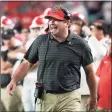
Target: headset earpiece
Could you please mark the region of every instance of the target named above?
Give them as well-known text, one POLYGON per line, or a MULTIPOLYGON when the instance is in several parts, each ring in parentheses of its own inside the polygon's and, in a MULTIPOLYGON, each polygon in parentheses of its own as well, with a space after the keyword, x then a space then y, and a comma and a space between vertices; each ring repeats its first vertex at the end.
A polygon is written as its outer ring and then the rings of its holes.
POLYGON ((64 12, 65 16, 64 18, 66 19, 70 19, 71 17, 71 13, 67 10, 69 9, 62 8, 61 10, 64 12))

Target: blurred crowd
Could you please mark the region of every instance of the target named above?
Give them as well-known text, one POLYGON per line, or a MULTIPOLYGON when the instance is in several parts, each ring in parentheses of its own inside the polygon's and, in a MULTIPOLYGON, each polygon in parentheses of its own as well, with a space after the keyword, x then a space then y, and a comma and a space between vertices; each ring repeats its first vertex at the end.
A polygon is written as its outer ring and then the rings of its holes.
MULTIPOLYGON (((71 11, 71 22, 70 31, 74 32, 75 34, 80 36, 87 41, 91 49, 94 61, 94 66, 95 72, 96 72, 102 59, 108 54, 110 47, 111 39, 112 35, 111 24, 111 3, 109 2, 71 2, 67 1, 63 3, 61 2, 54 2, 51 4, 51 2, 47 2, 50 4, 48 8, 45 9, 46 5, 46 4, 42 3, 38 4, 32 2, 33 6, 37 6, 40 5, 39 7, 29 7, 32 5, 27 5, 28 9, 32 11, 32 9, 38 11, 44 11, 39 15, 38 15, 32 19, 31 23, 28 27, 24 27, 24 25, 23 24, 18 22, 16 23, 10 18, 8 13, 4 12, 3 16, 1 16, 1 48, 1 72, 0 76, 1 90, 1 107, 2 111, 34 111, 35 107, 34 97, 35 83, 37 79, 37 77, 38 63, 33 66, 26 77, 25 77, 23 81, 19 82, 15 92, 13 96, 9 96, 6 90, 6 87, 9 83, 14 72, 20 63, 25 53, 28 49, 32 43, 40 34, 47 33, 49 32, 48 21, 43 17, 50 11, 50 7, 54 5, 55 4, 62 4, 66 7, 71 11)), ((81 87, 80 91, 82 96, 82 110, 86 110, 84 106, 87 101, 87 99, 89 96, 89 92, 88 87, 85 80, 86 80, 85 74, 83 68, 81 68, 81 87)), ((98 78, 97 75, 96 78, 98 78)))
POLYGON ((53 7, 53 6, 58 4, 62 4, 66 7, 73 13, 77 12, 84 15, 85 19, 87 20, 89 24, 92 24, 93 21, 97 19, 104 19, 107 24, 110 24, 111 22, 111 2, 107 1, 108 2, 102 1, 88 1, 90 0, 83 2, 85 1, 70 1, 67 0, 63 1, 40 1, 42 2, 38 1, 37 2, 33 1, 19 1, 13 2, 15 1, 6 2, 2 2, 1 5, 1 14, 7 16, 11 17, 16 24, 15 27, 17 27, 20 32, 19 28, 23 27, 28 27, 31 23, 32 19, 36 16, 38 16, 43 13, 43 11, 47 8, 53 7), (20 26, 21 23, 21 27, 20 26))

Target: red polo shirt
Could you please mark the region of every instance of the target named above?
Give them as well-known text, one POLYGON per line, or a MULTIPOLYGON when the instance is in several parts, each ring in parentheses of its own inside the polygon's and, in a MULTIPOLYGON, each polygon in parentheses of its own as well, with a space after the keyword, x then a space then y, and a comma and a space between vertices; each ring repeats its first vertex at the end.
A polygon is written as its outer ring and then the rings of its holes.
POLYGON ((112 92, 111 87, 112 81, 111 66, 111 60, 110 56, 105 56, 102 60, 100 64, 96 73, 98 77, 100 77, 98 88, 98 106, 104 109, 111 110, 112 108, 112 92))

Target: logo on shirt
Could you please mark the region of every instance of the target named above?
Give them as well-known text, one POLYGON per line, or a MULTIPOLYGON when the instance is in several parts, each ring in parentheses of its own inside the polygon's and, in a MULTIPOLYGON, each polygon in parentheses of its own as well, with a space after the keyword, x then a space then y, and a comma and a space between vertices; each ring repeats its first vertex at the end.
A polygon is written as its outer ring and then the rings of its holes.
POLYGON ((73 42, 68 42, 69 45, 73 44, 71 43, 73 42))

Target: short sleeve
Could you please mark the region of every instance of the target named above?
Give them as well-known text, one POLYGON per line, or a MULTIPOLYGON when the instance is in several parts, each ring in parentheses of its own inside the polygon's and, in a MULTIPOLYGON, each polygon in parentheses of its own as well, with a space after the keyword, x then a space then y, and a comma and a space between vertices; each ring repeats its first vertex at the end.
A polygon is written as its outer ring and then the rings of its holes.
POLYGON ((24 58, 30 62, 30 63, 35 64, 38 60, 38 51, 41 43, 40 38, 41 37, 37 37, 31 45, 25 54, 24 58))
POLYGON ((93 58, 90 47, 89 46, 86 42, 85 44, 82 55, 82 65, 83 67, 88 65, 92 63, 93 62, 93 58))

